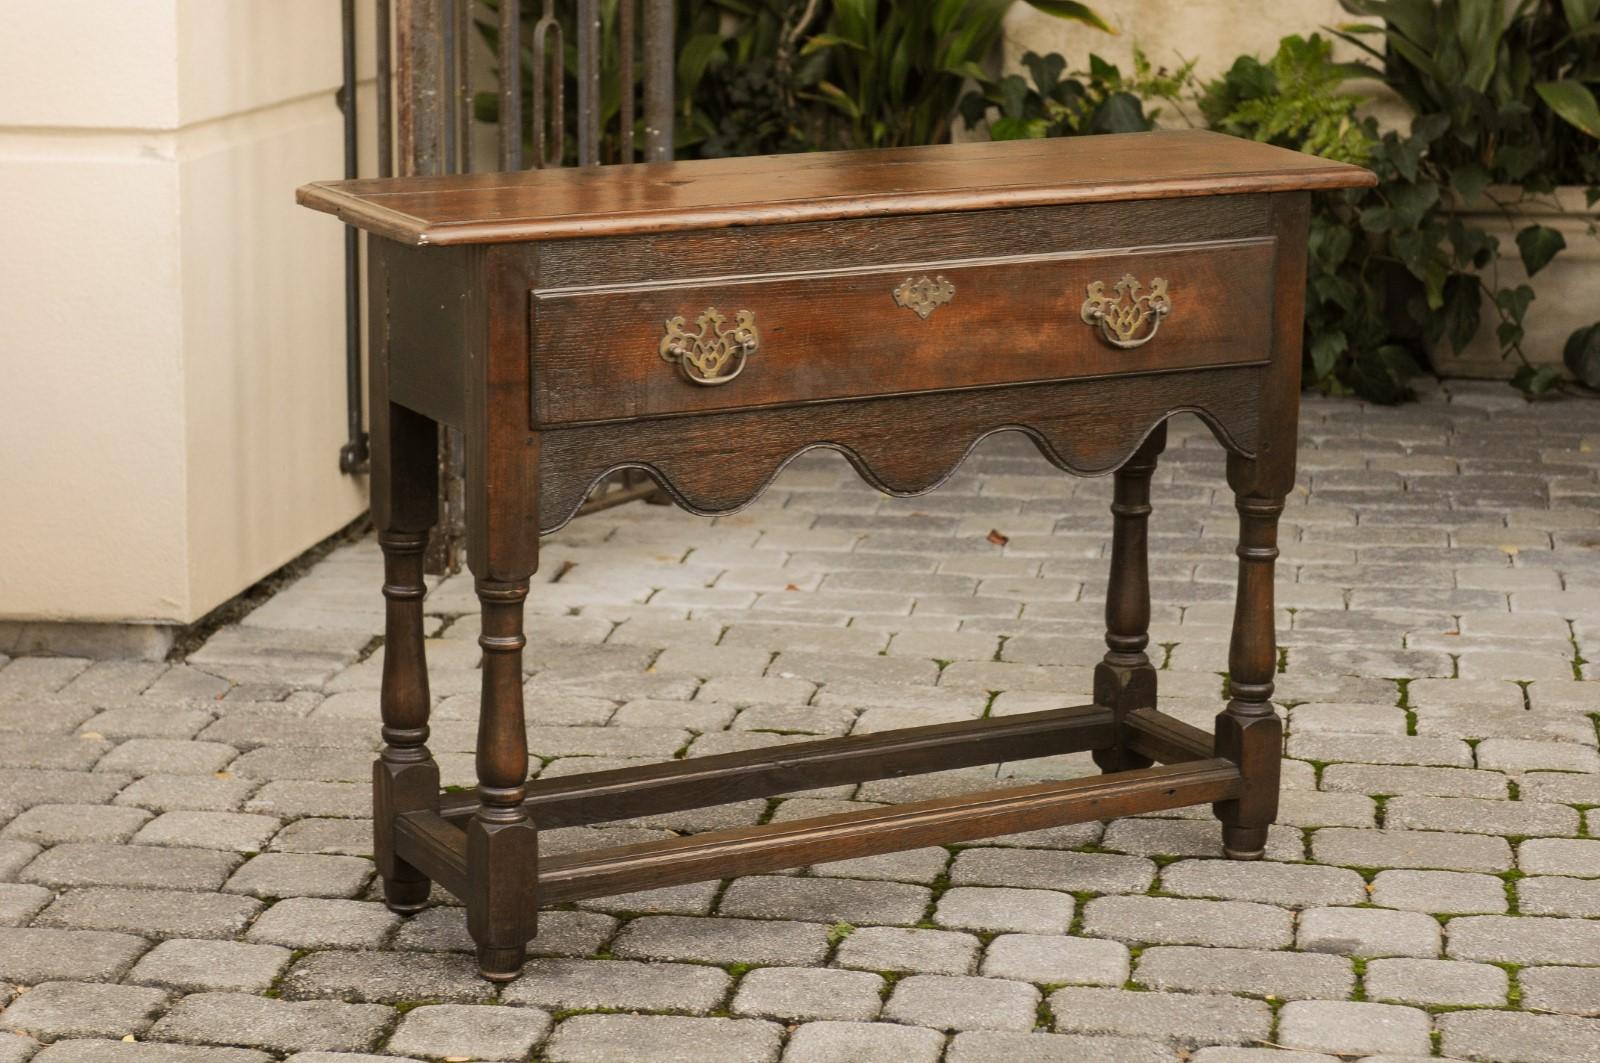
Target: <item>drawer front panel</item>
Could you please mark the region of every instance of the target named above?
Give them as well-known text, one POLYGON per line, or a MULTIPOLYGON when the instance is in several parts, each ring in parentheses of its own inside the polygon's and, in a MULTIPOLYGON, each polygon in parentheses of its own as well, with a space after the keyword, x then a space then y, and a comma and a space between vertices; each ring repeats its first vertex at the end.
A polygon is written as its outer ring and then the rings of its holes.
POLYGON ((1173 247, 1039 256, 603 288, 534 290, 531 301, 534 423, 542 425, 691 413, 712 410, 1265 362, 1269 356, 1276 241, 1264 238, 1173 247))

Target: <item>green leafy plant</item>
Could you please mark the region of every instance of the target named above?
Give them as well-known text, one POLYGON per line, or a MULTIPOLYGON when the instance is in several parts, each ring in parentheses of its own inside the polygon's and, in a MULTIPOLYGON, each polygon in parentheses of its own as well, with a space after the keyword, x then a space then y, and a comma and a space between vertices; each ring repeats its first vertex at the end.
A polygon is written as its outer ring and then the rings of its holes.
MULTIPOLYGON (((799 55, 807 30, 818 22, 818 4, 807 0, 706 0, 677 6, 675 31, 674 148, 679 157, 765 154, 818 148, 827 111, 801 101, 803 93, 814 92, 827 60, 822 56, 809 58, 799 55)), ((617 27, 619 0, 599 0, 601 158, 607 162, 621 159, 620 47, 617 27)), ((577 47, 571 5, 557 5, 562 23, 565 129, 577 129, 577 47)), ((524 124, 531 121, 533 84, 543 73, 535 70, 532 50, 525 46, 521 53, 524 124)), ((499 99, 492 91, 474 97, 475 116, 480 122, 499 122, 499 99)), ((480 19, 476 26, 492 51, 498 48, 498 19, 480 19)), ((643 145, 643 107, 635 107, 635 145, 643 145)), ((525 29, 536 22, 541 13, 532 4, 522 7, 525 29)), ((576 162, 576 140, 567 136, 564 163, 576 162)), ((635 85, 642 79, 642 58, 635 51, 635 85)), ((531 125, 524 132, 525 155, 531 153, 531 125)), ((498 0, 482 0, 488 12, 498 11, 498 0)))
POLYGON ((1144 101, 1158 99, 1178 102, 1192 78, 1193 62, 1186 63, 1175 73, 1155 69, 1142 51, 1134 48, 1134 76, 1126 78, 1117 66, 1091 54, 1089 70, 1066 76, 1066 60, 1058 54, 1025 53, 1022 61, 1031 78, 1016 74, 978 79, 978 89, 963 95, 959 110, 967 126, 975 128, 993 113, 987 129, 993 140, 1027 139, 1086 134, 1145 131, 1154 128, 1161 111, 1144 112, 1144 101))
POLYGON ((1563 350, 1563 361, 1576 380, 1590 389, 1600 390, 1600 322, 1575 331, 1569 338, 1563 350))
POLYGON ((725 0, 718 4, 680 4, 678 80, 679 150, 686 157, 724 157, 814 150, 828 141, 832 114, 813 99, 828 64, 826 53, 801 51, 826 10, 817 0, 725 0))
MULTIPOLYGON (((803 53, 827 52, 827 74, 818 85, 815 98, 837 111, 846 125, 836 146, 865 148, 938 143, 949 139, 951 123, 967 79, 986 80, 985 62, 999 41, 1004 17, 1017 0, 925 0, 915 3, 896 3, 891 0, 834 0, 826 31, 808 39, 803 53)), ((1041 12, 1110 32, 1110 27, 1086 5, 1066 0, 1022 0, 1041 12)))
POLYGON ((1376 142, 1369 123, 1358 120, 1354 111, 1363 100, 1343 93, 1343 83, 1352 71, 1349 66, 1331 61, 1331 43, 1317 34, 1308 39, 1295 35, 1283 39, 1273 57, 1266 64, 1251 56, 1238 57, 1226 75, 1204 87, 1199 98, 1199 109, 1212 128, 1232 134, 1305 151, 1342 162, 1365 166, 1376 142))
POLYGON ((1428 190, 1408 184, 1393 160, 1410 158, 1409 139, 1379 136, 1374 122, 1356 116, 1363 98, 1342 92, 1349 69, 1331 59, 1331 43, 1321 36, 1285 38, 1269 61, 1241 56, 1224 75, 1201 88, 1199 109, 1209 126, 1231 134, 1373 167, 1390 175, 1387 197, 1363 190, 1316 195, 1308 240, 1308 282, 1305 307, 1306 378, 1328 394, 1353 394, 1381 403, 1401 402, 1412 396, 1408 382, 1419 370, 1420 338, 1430 318, 1424 304, 1416 304, 1385 238, 1368 236, 1363 219, 1373 227, 1413 229, 1437 200, 1428 190))
POLYGON ((1367 70, 1386 81, 1419 115, 1447 115, 1450 135, 1434 146, 1431 160, 1450 171, 1470 194, 1491 183, 1523 185, 1530 192, 1546 192, 1560 184, 1600 185, 1600 167, 1582 101, 1594 101, 1584 81, 1600 81, 1600 0, 1524 0, 1508 15, 1505 0, 1340 0, 1346 11, 1383 19, 1380 25, 1354 24, 1341 27, 1339 34, 1378 61, 1367 70))
POLYGON ((1544 65, 1545 80, 1537 82, 1536 90, 1547 106, 1564 121, 1591 138, 1600 138, 1600 104, 1590 86, 1600 83, 1600 62, 1590 44, 1600 31, 1600 0, 1561 0, 1567 23, 1567 34, 1558 38, 1544 65))
MULTIPOLYGON (((1561 376, 1553 366, 1532 364, 1522 347, 1533 290, 1529 285, 1501 286, 1496 278, 1497 240, 1485 231, 1446 214, 1445 207, 1473 203, 1497 185, 1517 185, 1525 197, 1549 193, 1561 184, 1589 184, 1589 203, 1600 198, 1600 154, 1571 114, 1547 104, 1551 95, 1566 101, 1583 80, 1600 77, 1600 0, 1523 0, 1508 17, 1504 0, 1340 0, 1348 12, 1381 18, 1380 25, 1350 25, 1339 34, 1381 63, 1361 68, 1384 79, 1418 114, 1411 139, 1392 144, 1386 135, 1383 157, 1406 186, 1408 208, 1428 202, 1421 211, 1395 210, 1398 189, 1388 180, 1376 192, 1385 205, 1361 216, 1363 229, 1387 237, 1390 250, 1422 286, 1426 310, 1440 320, 1425 329, 1429 343, 1445 339, 1458 349, 1476 332, 1485 282, 1499 320, 1495 333, 1503 356, 1521 361, 1512 383, 1532 396, 1557 387, 1561 376), (1382 48, 1365 38, 1381 36, 1382 48)), ((1526 273, 1531 279, 1567 246, 1563 235, 1551 227, 1534 224, 1518 229, 1515 239, 1526 273)))
MULTIPOLYGON (((891 0, 709 0, 676 6, 675 146, 679 157, 746 155, 825 149, 935 143, 947 140, 965 79, 987 79, 984 65, 998 43, 1005 13, 1019 1, 1051 15, 1110 31, 1089 6, 1070 0, 933 0, 927 3, 896 3, 891 0)), ((619 158, 619 51, 616 40, 617 0, 600 0, 602 158, 619 158)), ((567 129, 577 128, 575 31, 568 13, 564 22, 567 129)), ((524 114, 530 113, 534 71, 531 50, 522 54, 524 114)), ((474 101, 479 120, 498 120, 498 99, 484 92, 474 101)), ((493 49, 499 38, 495 19, 484 19, 478 28, 493 49)), ((568 137, 567 162, 575 161, 575 146, 568 137)), ((530 23, 538 16, 529 4, 523 18, 530 23)), ((492 12, 497 0, 484 0, 492 12)))

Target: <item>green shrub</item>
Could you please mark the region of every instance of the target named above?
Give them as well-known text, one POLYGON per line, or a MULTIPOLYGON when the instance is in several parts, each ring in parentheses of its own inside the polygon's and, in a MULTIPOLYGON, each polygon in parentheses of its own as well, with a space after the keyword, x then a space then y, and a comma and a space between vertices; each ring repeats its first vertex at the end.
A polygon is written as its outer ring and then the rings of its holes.
MULTIPOLYGON (((1517 185, 1524 196, 1544 195, 1563 184, 1587 184, 1589 204, 1600 201, 1600 153, 1590 131, 1593 97, 1583 82, 1600 81, 1600 0, 1523 0, 1508 19, 1504 0, 1340 0, 1349 12, 1381 18, 1382 24, 1345 26, 1339 35, 1366 51, 1378 63, 1363 70, 1384 80, 1417 115, 1410 139, 1387 134, 1375 164, 1383 183, 1375 192, 1381 203, 1360 214, 1362 228, 1379 239, 1387 256, 1406 267, 1408 315, 1421 323, 1427 343, 1448 342, 1458 350, 1477 332, 1485 282, 1489 285, 1502 357, 1521 361, 1512 383, 1529 395, 1541 394, 1561 383, 1554 366, 1533 366, 1522 349, 1526 316, 1536 296, 1531 285, 1500 285, 1495 273, 1499 241, 1482 229, 1465 225, 1446 208, 1476 201, 1492 185, 1517 185)), ((1531 224, 1516 232, 1518 251, 1530 279, 1567 246, 1560 231, 1531 224)))
POLYGON ((1134 76, 1125 78, 1119 68, 1095 55, 1090 56, 1090 70, 1066 76, 1066 60, 1058 54, 1025 53, 1022 61, 1031 79, 1014 74, 996 78, 977 77, 978 89, 963 96, 960 107, 965 124, 974 129, 993 115, 987 130, 993 140, 1032 139, 1061 136, 1152 130, 1161 111, 1144 112, 1144 101, 1159 99, 1177 102, 1192 78, 1193 63, 1187 63, 1174 74, 1154 68, 1142 51, 1134 48, 1134 76))
MULTIPOLYGON (((804 49, 807 54, 824 50, 830 55, 827 77, 819 84, 817 98, 832 107, 846 120, 846 134, 836 146, 866 148, 939 143, 949 140, 951 125, 967 79, 987 80, 984 64, 1000 41, 1004 17, 1018 0, 922 0, 913 4, 888 0, 834 0, 826 32, 810 38, 804 49)), ((1041 12, 1109 31, 1109 27, 1086 5, 1068 0, 1021 0, 1041 12)))

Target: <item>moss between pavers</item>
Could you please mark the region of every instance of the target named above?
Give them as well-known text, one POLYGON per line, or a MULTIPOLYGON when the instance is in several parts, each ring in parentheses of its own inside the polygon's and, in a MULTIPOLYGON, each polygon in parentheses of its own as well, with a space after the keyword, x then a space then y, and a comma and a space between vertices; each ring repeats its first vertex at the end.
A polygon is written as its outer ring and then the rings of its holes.
POLYGON ((1495 873, 1503 882, 1508 907, 1505 915, 1521 916, 1518 894, 1516 887, 1527 876, 1525 872, 1516 869, 1495 873))
POLYGON ((1365 981, 1367 973, 1368 957, 1350 957, 1352 964, 1355 980, 1349 1000, 1363 1002, 1367 1000, 1365 981))

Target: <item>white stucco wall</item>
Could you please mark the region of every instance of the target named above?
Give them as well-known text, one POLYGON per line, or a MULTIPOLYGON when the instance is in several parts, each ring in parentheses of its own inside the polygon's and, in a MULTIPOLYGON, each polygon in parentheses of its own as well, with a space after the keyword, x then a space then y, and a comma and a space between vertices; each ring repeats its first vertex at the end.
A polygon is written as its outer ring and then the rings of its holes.
MULTIPOLYGON (((0 0, 0 204, 8 232, 0 282, 0 621, 190 622, 360 514, 366 483, 338 473, 336 457, 345 432, 341 234, 337 226, 292 204, 297 184, 341 173, 338 5, 328 0, 0 0)), ((370 32, 361 52, 370 70, 370 32)))

